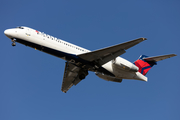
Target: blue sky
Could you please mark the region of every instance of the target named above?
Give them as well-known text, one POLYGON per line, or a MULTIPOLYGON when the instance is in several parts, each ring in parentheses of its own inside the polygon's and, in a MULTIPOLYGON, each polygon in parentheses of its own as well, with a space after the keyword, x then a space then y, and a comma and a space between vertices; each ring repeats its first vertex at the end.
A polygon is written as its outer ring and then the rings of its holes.
POLYGON ((47 1, 33 0, 29 1, 21 0, 2 0, 0 6, 0 30, 1 44, 0 51, 1 57, 0 61, 1 65, 0 70, 0 119, 3 120, 57 120, 72 120, 94 120, 98 119, 107 120, 111 119, 116 120, 122 119, 127 120, 137 119, 140 120, 150 120, 155 119, 167 120, 172 119, 176 120, 180 119, 180 97, 180 93, 179 56, 159 62, 158 65, 153 67, 147 75, 149 81, 145 82, 133 80, 125 80, 121 83, 107 82, 97 77, 94 73, 90 73, 85 80, 74 86, 65 94, 60 91, 64 71, 65 61, 55 57, 17 43, 16 47, 11 47, 11 41, 4 34, 4 30, 18 26, 27 26, 57 37, 90 50, 94 50, 120 43, 141 37, 145 37, 149 39, 132 48, 128 49, 126 53, 121 56, 133 62, 142 54, 150 56, 175 53, 180 56, 179 40, 180 42, 180 1, 176 0, 120 0, 93 0, 89 1, 81 0, 55 0, 47 1))

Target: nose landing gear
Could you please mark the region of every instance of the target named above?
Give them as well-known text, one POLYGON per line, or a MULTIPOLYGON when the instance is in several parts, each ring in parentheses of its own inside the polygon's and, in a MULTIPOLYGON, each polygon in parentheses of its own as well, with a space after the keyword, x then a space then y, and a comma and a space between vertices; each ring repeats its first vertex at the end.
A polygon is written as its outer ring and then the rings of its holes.
POLYGON ((16 42, 15 44, 16 40, 15 38, 11 38, 13 39, 10 41, 14 42, 12 44, 12 46, 16 46, 16 42))

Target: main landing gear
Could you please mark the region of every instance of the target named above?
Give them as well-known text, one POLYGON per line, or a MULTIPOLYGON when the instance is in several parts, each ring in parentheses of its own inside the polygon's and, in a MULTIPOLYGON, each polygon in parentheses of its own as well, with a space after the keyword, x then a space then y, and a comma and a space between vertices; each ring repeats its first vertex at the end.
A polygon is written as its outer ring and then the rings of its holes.
POLYGON ((11 39, 12 43, 13 41, 12 46, 16 46, 16 42, 15 44, 16 40, 17 39, 13 38, 11 39))

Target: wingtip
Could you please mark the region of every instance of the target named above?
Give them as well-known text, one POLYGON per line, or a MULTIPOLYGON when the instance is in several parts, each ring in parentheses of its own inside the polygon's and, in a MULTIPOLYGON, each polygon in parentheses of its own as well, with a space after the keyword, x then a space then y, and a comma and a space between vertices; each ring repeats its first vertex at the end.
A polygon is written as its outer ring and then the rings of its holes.
POLYGON ((147 38, 142 38, 143 40, 147 40, 147 38))
POLYGON ((146 38, 142 37, 137 39, 140 39, 138 40, 144 41, 148 39, 146 38))
POLYGON ((169 54, 170 57, 168 58, 173 57, 178 55, 176 54, 169 54))
POLYGON ((64 90, 60 90, 64 93, 66 93, 68 92, 64 90))
POLYGON ((177 56, 177 54, 172 54, 173 56, 177 56))

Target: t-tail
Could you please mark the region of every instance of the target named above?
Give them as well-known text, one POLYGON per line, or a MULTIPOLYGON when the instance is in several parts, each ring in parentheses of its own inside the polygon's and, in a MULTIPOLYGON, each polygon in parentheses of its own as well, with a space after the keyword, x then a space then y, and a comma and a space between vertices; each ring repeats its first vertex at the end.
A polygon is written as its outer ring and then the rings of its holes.
POLYGON ((176 54, 168 54, 170 55, 166 55, 151 57, 149 57, 145 55, 141 55, 138 60, 137 60, 133 63, 139 68, 139 72, 144 75, 146 75, 149 70, 155 65, 156 65, 158 61, 166 59, 172 57, 176 56, 176 54))

